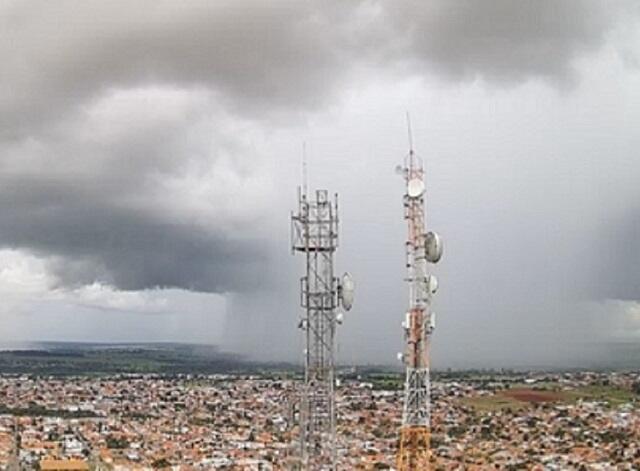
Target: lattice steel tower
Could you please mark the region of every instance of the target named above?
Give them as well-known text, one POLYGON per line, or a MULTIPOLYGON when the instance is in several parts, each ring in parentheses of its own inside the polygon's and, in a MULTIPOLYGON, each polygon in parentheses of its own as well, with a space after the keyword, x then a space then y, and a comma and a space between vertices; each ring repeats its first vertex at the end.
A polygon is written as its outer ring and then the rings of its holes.
POLYGON ((316 190, 315 198, 309 199, 305 191, 298 190, 298 213, 292 215, 292 251, 304 254, 306 263, 306 273, 301 279, 301 305, 305 310, 299 324, 305 335, 306 344, 305 355, 305 379, 300 400, 300 419, 299 466, 305 470, 336 470, 336 424, 334 367, 335 363, 335 334, 337 325, 342 322, 342 313, 337 312, 340 303, 347 311, 351 307, 353 296, 353 283, 349 274, 345 274, 341 280, 334 276, 334 254, 338 246, 338 202, 337 195, 331 200, 326 190, 316 190))
POLYGON ((406 242, 406 257, 407 279, 409 286, 409 309, 402 324, 405 332, 406 349, 400 356, 406 368, 406 374, 402 422, 397 460, 398 471, 426 471, 429 465, 430 421, 430 373, 429 344, 430 336, 435 327, 435 314, 431 309, 431 300, 437 289, 437 281, 434 275, 429 275, 427 270, 428 262, 435 263, 440 259, 442 252, 442 243, 440 237, 434 232, 427 233, 425 221, 424 172, 422 161, 414 152, 411 143, 410 131, 410 149, 403 166, 398 169, 405 179, 406 191, 404 197, 405 218, 408 224, 408 238, 406 242))

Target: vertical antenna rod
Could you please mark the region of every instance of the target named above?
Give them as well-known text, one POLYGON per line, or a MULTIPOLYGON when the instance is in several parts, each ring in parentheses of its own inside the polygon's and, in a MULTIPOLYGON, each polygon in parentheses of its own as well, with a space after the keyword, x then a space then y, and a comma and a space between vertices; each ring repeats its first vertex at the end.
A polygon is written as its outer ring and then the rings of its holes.
POLYGON ((307 185, 308 181, 307 170, 307 161, 306 146, 306 142, 303 141, 302 148, 302 191, 305 196, 307 193, 307 185))
POLYGON ((430 375, 429 340, 435 326, 435 314, 431 309, 431 300, 437 289, 437 281, 434 275, 429 275, 427 271, 427 262, 436 263, 442 254, 442 245, 440 237, 434 232, 426 232, 424 186, 424 171, 421 159, 414 155, 410 120, 407 112, 408 137, 410 150, 406 157, 402 171, 407 189, 403 198, 405 219, 408 225, 408 237, 406 243, 406 261, 409 298, 409 306, 402 324, 405 334, 406 345, 405 350, 400 356, 405 366, 406 373, 405 379, 403 413, 397 460, 397 471, 424 471, 429 469, 429 451, 431 427, 430 394, 430 375))
POLYGON ((409 112, 407 110, 406 115, 407 122, 408 136, 409 150, 410 154, 413 154, 414 150, 413 149, 413 143, 412 132, 410 116, 409 112))

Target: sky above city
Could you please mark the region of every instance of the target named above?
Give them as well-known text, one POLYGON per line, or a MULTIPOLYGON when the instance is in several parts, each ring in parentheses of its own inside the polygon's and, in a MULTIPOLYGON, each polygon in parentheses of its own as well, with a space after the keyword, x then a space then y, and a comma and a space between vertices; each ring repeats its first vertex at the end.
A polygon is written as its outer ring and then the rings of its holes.
POLYGON ((610 1, 290 1, 9 1, 0 7, 0 342, 46 340, 118 342, 174 341, 218 344, 224 349, 267 360, 297 360, 303 355, 298 290, 303 261, 291 255, 289 219, 302 178, 302 154, 305 146, 309 187, 339 192, 341 224, 336 269, 353 273, 357 300, 340 328, 338 354, 340 362, 392 364, 403 343, 401 324, 407 305, 404 259, 403 180, 393 171, 408 152, 406 113, 411 115, 414 147, 426 167, 427 227, 443 235, 444 259, 434 268, 441 285, 433 303, 437 316, 432 362, 434 367, 566 366, 614 362, 616 346, 640 341, 640 9, 636 2, 610 1))

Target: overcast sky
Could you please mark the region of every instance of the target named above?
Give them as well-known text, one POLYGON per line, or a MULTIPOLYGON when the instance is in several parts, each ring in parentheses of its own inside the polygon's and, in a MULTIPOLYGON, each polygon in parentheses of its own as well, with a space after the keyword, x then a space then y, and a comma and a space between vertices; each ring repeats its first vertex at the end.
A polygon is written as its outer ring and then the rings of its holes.
POLYGON ((289 219, 301 178, 302 144, 306 143, 310 187, 340 192, 342 226, 337 270, 351 272, 356 280, 356 302, 339 333, 341 362, 393 363, 403 341, 400 324, 406 308, 403 243, 406 231, 402 208, 403 181, 394 171, 408 150, 405 111, 412 115, 415 148, 427 166, 427 226, 443 235, 446 253, 436 270, 441 286, 434 305, 439 317, 433 350, 433 367, 581 365, 614 361, 609 344, 640 341, 640 7, 633 1, 307 1, 9 1, 0 6, 0 340, 179 341, 214 343, 258 358, 294 360, 302 355, 297 289, 303 263, 290 254, 289 219))

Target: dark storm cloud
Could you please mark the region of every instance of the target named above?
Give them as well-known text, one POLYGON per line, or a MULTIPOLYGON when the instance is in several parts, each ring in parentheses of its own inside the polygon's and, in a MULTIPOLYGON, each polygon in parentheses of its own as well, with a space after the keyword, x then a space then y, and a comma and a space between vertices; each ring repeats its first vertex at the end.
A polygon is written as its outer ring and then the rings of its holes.
POLYGON ((64 185, 47 183, 42 185, 29 181, 0 186, 0 210, 3 214, 0 236, 4 247, 28 249, 49 259, 49 267, 60 284, 67 287, 102 282, 124 290, 138 290, 156 287, 177 287, 206 292, 240 291, 257 288, 258 280, 253 274, 258 272, 257 268, 265 263, 263 241, 232 238, 222 230, 206 230, 195 225, 173 222, 129 209, 115 207, 97 194, 64 185))
POLYGON ((0 123, 6 137, 30 133, 35 122, 58 116, 68 106, 77 105, 109 88, 141 86, 149 83, 207 87, 217 92, 220 101, 249 115, 268 114, 285 109, 307 110, 319 107, 361 63, 374 63, 384 68, 404 63, 457 78, 482 77, 490 81, 515 82, 538 76, 561 83, 572 79, 574 59, 599 47, 625 4, 583 1, 410 1, 312 2, 306 1, 266 2, 249 0, 222 2, 120 2, 15 2, 0 9, 0 58, 0 123))
MULTIPOLYGON (((78 204, 69 204, 64 209, 49 211, 40 210, 25 215, 26 208, 12 203, 0 205, 4 214, 0 235, 4 248, 26 248, 47 260, 49 268, 58 281, 59 286, 72 287, 95 282, 102 282, 124 290, 139 290, 160 287, 176 287, 205 292, 222 292, 251 290, 266 283, 257 277, 258 268, 267 263, 265 240, 237 240, 221 231, 211 230, 153 219, 133 211, 102 207, 94 201, 85 201, 78 204)), ((7 191, 0 191, 3 201, 15 201, 14 195, 7 191)))
POLYGON ((57 114, 61 108, 78 103, 109 88, 137 86, 153 83, 210 87, 218 92, 222 102, 263 112, 268 108, 316 106, 325 97, 330 86, 346 67, 343 62, 348 33, 357 5, 347 6, 339 2, 324 4, 303 1, 271 3, 250 0, 221 2, 192 1, 187 3, 146 1, 132 2, 25 2, 6 7, 0 18, 3 33, 0 45, 3 67, 0 73, 2 125, 17 124, 25 132, 30 121, 57 114))
POLYGON ((495 0, 487 2, 468 0, 455 1, 411 1, 398 4, 391 2, 383 3, 389 32, 393 32, 396 39, 390 43, 388 54, 413 64, 432 69, 454 79, 473 79, 479 77, 494 83, 515 83, 535 78, 543 78, 559 84, 567 84, 574 80, 576 60, 601 46, 607 33, 614 27, 622 11, 633 11, 633 4, 617 2, 533 0, 525 1, 495 0))
MULTIPOLYGON (((434 72, 458 79, 480 77, 503 84, 539 77, 563 83, 572 77, 574 60, 598 47, 614 23, 618 8, 606 11, 600 2, 375 2, 266 2, 250 0, 223 2, 117 1, 11 2, 0 7, 0 155, 2 210, 0 246, 22 248, 50 258, 61 283, 74 284, 103 280, 123 289, 170 286, 209 291, 237 291, 253 285, 255 266, 268 258, 266 242, 257 241, 247 227, 260 224, 256 211, 241 212, 240 199, 249 197, 238 189, 256 175, 247 164, 256 158, 255 148, 242 143, 243 131, 228 123, 256 119, 267 132, 279 128, 279 113, 309 113, 331 102, 343 88, 360 81, 359 67, 374 66, 380 72, 411 69, 412 73, 434 72), (158 86, 160 93, 122 101, 117 91, 144 90, 158 86), (186 194, 195 185, 203 185, 201 209, 186 194), (174 91, 192 95, 199 105, 174 103, 174 91), (219 147, 227 162, 221 175, 219 147)), ((256 201, 269 199, 264 188, 258 188, 256 201)))
POLYGON ((260 158, 247 152, 240 140, 227 137, 226 117, 205 112, 208 106, 207 94, 157 89, 125 91, 109 94, 87 105, 84 110, 48 127, 46 133, 17 142, 11 141, 0 144, 0 246, 30 251, 44 258, 60 286, 71 287, 100 281, 126 291, 160 287, 175 287, 206 292, 246 291, 265 284, 254 276, 257 267, 266 264, 266 236, 245 230, 245 222, 254 218, 254 212, 236 210, 227 188, 239 188, 256 176, 247 168, 245 155, 254 163, 260 158))
POLYGON ((356 6, 327 5, 326 12, 311 2, 283 2, 275 5, 262 2, 139 2, 17 2, 0 7, 0 156, 2 212, 0 246, 20 248, 51 258, 50 266, 63 286, 103 281, 125 290, 169 286, 205 291, 244 291, 256 287, 256 265, 265 265, 267 255, 265 227, 259 235, 246 228, 263 223, 252 210, 241 212, 239 198, 266 198, 264 185, 253 194, 240 194, 244 185, 252 186, 257 156, 254 148, 242 145, 240 134, 218 110, 225 109, 269 115, 283 109, 315 108, 326 98, 342 66, 344 50, 334 46, 346 37, 356 6), (203 202, 184 201, 193 184, 203 202), (216 148, 226 155, 225 173, 220 173, 216 148), (180 93, 195 97, 186 106, 180 93), (144 97, 149 86, 161 90, 144 97))

